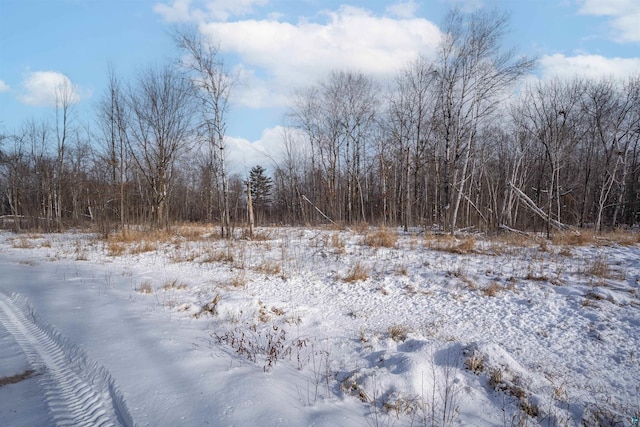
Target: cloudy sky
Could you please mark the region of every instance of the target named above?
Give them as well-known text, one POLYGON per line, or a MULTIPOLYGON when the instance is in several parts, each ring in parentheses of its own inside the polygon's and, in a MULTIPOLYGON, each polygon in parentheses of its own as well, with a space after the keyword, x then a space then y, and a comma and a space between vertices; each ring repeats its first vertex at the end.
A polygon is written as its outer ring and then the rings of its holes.
POLYGON ((556 75, 567 76, 577 73, 591 76, 610 75, 623 77, 640 70, 640 0, 369 0, 0 0, 0 128, 9 132, 20 127, 25 120, 51 117, 56 87, 64 83, 72 88, 79 121, 88 121, 92 109, 105 88, 107 67, 110 63, 125 80, 144 66, 175 57, 176 52, 168 33, 175 24, 192 23, 219 42, 228 66, 241 77, 234 91, 228 133, 239 161, 252 166, 256 152, 276 144, 288 101, 295 89, 315 83, 332 70, 358 70, 381 79, 389 77, 419 54, 432 56, 440 36, 439 26, 445 13, 453 6, 469 12, 485 7, 510 12, 512 32, 504 43, 524 54, 539 57, 538 79, 556 75))

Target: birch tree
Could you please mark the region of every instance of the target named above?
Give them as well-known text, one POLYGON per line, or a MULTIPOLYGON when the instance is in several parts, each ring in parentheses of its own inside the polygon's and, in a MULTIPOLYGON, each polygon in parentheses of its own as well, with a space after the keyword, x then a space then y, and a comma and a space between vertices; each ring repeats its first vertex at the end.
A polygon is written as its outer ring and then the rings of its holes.
POLYGON ((193 93, 199 104, 200 121, 199 126, 200 133, 204 135, 216 162, 219 167, 215 168, 214 172, 218 171, 222 189, 222 206, 220 214, 222 237, 231 238, 229 190, 229 185, 226 167, 225 138, 227 126, 226 119, 229 107, 229 99, 234 80, 227 70, 221 57, 217 46, 210 40, 200 34, 195 27, 187 27, 182 29, 177 29, 174 33, 174 39, 177 46, 185 55, 181 61, 182 66, 189 72, 191 82, 195 89, 193 93))

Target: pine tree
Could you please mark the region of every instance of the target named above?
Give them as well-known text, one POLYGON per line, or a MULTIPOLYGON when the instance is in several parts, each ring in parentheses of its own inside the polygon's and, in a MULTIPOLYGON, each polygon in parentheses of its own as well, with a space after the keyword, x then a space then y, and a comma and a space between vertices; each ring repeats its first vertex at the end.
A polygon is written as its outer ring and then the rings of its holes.
POLYGON ((253 205, 257 215, 258 222, 261 222, 264 218, 266 211, 269 207, 271 202, 271 193, 273 186, 273 180, 266 175, 266 171, 261 165, 256 165, 250 170, 249 177, 249 181, 251 188, 251 192, 253 203, 253 205))

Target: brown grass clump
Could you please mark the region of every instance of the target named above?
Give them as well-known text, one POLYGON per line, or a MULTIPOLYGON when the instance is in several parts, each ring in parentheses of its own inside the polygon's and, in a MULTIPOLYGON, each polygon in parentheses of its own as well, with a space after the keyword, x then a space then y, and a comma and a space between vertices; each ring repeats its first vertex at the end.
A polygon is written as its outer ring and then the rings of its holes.
POLYGON ((464 364, 467 369, 473 372, 477 375, 484 371, 485 367, 484 362, 484 358, 481 353, 474 349, 474 350, 470 351, 465 360, 464 364))
POLYGON ((471 237, 463 240, 457 245, 454 248, 454 253, 462 254, 466 254, 475 252, 476 241, 475 238, 471 237))
POLYGON ((397 232, 384 228, 383 228, 372 233, 366 233, 363 238, 362 243, 365 245, 372 247, 378 247, 395 248, 397 243, 397 232))
POLYGON ((640 232, 633 232, 621 230, 616 230, 608 235, 609 239, 621 245, 626 246, 631 246, 635 245, 640 244, 640 232))
POLYGON ((175 237, 165 230, 155 230, 147 231, 131 229, 125 229, 116 233, 109 234, 106 239, 106 248, 109 256, 120 256, 127 252, 133 255, 157 250, 159 244, 164 243, 171 242, 175 237))
POLYGON ((343 280, 348 283, 358 281, 366 281, 369 277, 368 273, 364 265, 358 261, 353 265, 351 269, 347 275, 343 280))
POLYGON ((502 289, 502 288, 497 282, 493 282, 491 285, 486 288, 483 289, 483 294, 488 297, 495 297, 502 289))
POLYGON ((456 254, 466 254, 477 253, 476 246, 476 239, 473 237, 467 237, 460 240, 451 235, 431 235, 431 238, 425 242, 425 246, 435 250, 456 254))
POLYGON ((593 231, 589 230, 572 230, 566 231, 558 232, 553 235, 551 240, 554 245, 583 246, 592 244, 596 242, 596 235, 593 231))
POLYGON ((185 240, 195 242, 204 240, 204 235, 210 232, 212 225, 205 225, 194 223, 187 223, 173 227, 173 231, 177 235, 185 240))
POLYGON ((333 233, 328 240, 328 245, 334 249, 335 249, 335 253, 339 254, 343 254, 346 253, 345 243, 344 241, 338 233, 333 233))
POLYGON ((401 342, 405 341, 410 330, 407 326, 403 325, 394 325, 388 328, 389 335, 392 340, 396 342, 401 342))
POLYGON ((106 247, 107 251, 107 255, 112 257, 119 256, 123 255, 126 251, 126 246, 123 244, 115 242, 107 242, 107 246, 106 247))
POLYGON ((237 275, 231 278, 229 282, 230 286, 234 287, 235 288, 242 288, 246 287, 247 283, 246 275, 244 271, 240 271, 237 275))
POLYGON ((498 368, 494 368, 490 370, 489 385, 495 390, 503 384, 503 373, 502 369, 498 368))

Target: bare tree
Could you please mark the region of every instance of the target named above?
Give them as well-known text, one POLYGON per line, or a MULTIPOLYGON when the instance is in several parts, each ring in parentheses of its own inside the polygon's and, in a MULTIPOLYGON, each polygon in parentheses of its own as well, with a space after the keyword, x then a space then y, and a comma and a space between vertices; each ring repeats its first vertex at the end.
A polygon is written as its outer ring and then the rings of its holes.
MULTIPOLYGON (((548 82, 539 82, 525 93, 520 112, 523 118, 521 124, 525 132, 534 140, 543 146, 546 160, 550 169, 546 191, 547 197, 547 212, 542 216, 546 219, 547 236, 550 237, 551 224, 562 225, 561 204, 562 188, 561 173, 568 159, 568 155, 578 140, 577 134, 580 130, 579 103, 582 92, 583 82, 577 78, 567 82, 555 79, 548 82)), ((540 195, 543 189, 538 188, 540 195)))
POLYGON ((360 73, 348 72, 333 72, 326 80, 297 93, 295 105, 290 112, 294 125, 307 135, 311 145, 312 171, 319 182, 312 186, 323 194, 318 203, 320 210, 325 211, 332 220, 366 221, 366 206, 365 171, 369 163, 369 141, 376 125, 377 105, 375 85, 371 79, 360 73))
MULTIPOLYGON (((437 95, 437 73, 433 65, 421 56, 400 73, 395 80, 394 89, 389 104, 389 115, 391 138, 397 145, 396 149, 403 153, 400 157, 403 165, 403 204, 404 208, 403 217, 403 227, 406 232, 412 221, 412 205, 418 202, 421 186, 425 192, 427 186, 421 185, 419 181, 426 179, 423 174, 425 163, 425 157, 432 139, 432 134, 434 127, 434 118, 437 95), (412 180, 414 191, 412 195, 411 188, 412 180)), ((421 195, 426 199, 426 194, 421 195)))
POLYGON ((613 205, 612 225, 616 224, 622 201, 626 180, 628 159, 631 145, 640 123, 640 117, 637 112, 637 106, 640 101, 640 85, 632 79, 619 85, 613 79, 603 79, 599 81, 586 82, 582 104, 582 112, 587 122, 587 141, 590 145, 587 149, 592 149, 597 153, 600 165, 598 169, 600 176, 597 180, 600 186, 597 190, 597 212, 595 222, 595 230, 601 230, 604 211, 607 206, 613 205))
POLYGON ((173 168, 177 157, 189 148, 192 141, 192 99, 190 94, 191 86, 188 80, 178 73, 175 68, 169 65, 158 67, 149 67, 138 75, 134 85, 130 91, 128 99, 131 117, 130 135, 127 139, 132 157, 150 189, 152 204, 152 216, 157 227, 168 226, 167 207, 174 172, 173 168))
POLYGON ((230 94, 234 81, 227 70, 222 59, 219 54, 219 49, 212 41, 202 36, 194 26, 175 30, 174 35, 175 44, 186 54, 182 61, 182 66, 190 72, 191 81, 195 89, 193 93, 200 103, 201 122, 199 128, 205 136, 215 160, 219 167, 213 171, 219 171, 219 178, 222 184, 221 230, 223 237, 231 238, 229 190, 225 156, 226 115, 228 111, 230 94))
POLYGON ((56 88, 55 95, 55 127, 56 149, 55 190, 53 195, 56 224, 59 231, 62 227, 63 199, 63 195, 65 172, 65 156, 67 152, 69 144, 69 137, 73 134, 72 124, 74 117, 74 106, 76 102, 75 95, 72 87, 69 82, 66 80, 56 88))
POLYGON ((98 104, 97 111, 97 120, 101 135, 100 139, 103 144, 103 155, 105 162, 109 169, 109 177, 115 198, 119 198, 118 218, 122 229, 125 224, 125 181, 126 181, 128 122, 129 115, 127 110, 128 106, 125 93, 113 67, 109 66, 107 70, 108 86, 98 104))
POLYGON ((443 178, 442 200, 443 210, 448 213, 448 226, 453 234, 457 221, 458 211, 463 194, 470 160, 481 121, 495 112, 500 102, 505 99, 512 84, 531 70, 535 62, 529 58, 516 56, 514 50, 503 50, 501 44, 507 32, 509 20, 507 15, 491 11, 480 11, 466 16, 458 10, 453 10, 446 18, 444 28, 445 35, 440 45, 437 67, 439 82, 439 116, 443 146, 443 178))

